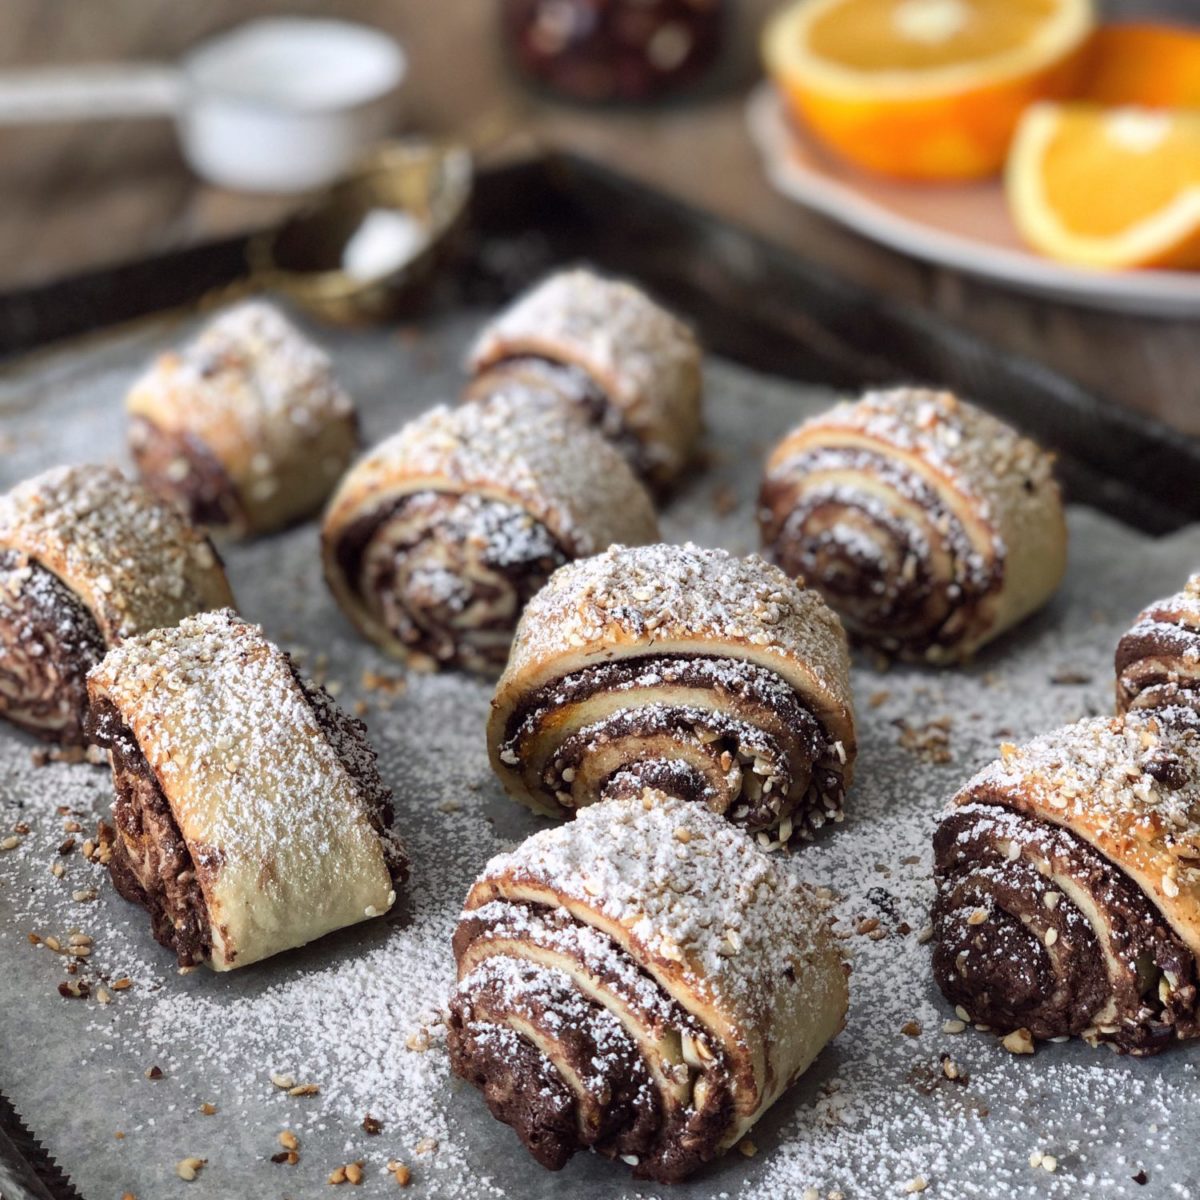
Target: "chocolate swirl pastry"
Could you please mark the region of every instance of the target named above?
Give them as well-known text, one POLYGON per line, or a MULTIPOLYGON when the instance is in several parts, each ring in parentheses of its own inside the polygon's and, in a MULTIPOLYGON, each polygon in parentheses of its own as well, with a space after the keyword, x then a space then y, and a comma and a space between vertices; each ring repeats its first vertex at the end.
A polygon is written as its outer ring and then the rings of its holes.
POLYGON ((83 745, 87 673, 103 656, 107 647, 135 634, 173 623, 192 613, 234 603, 221 563, 207 538, 149 492, 110 467, 84 466, 48 470, 0 496, 0 715, 44 740, 83 745))
POLYGON ((324 502, 358 449, 357 417, 351 400, 334 379, 327 355, 304 338, 274 307, 253 300, 222 313, 185 349, 164 353, 134 385, 126 399, 131 453, 145 482, 156 492, 180 503, 196 521, 236 538, 266 533, 311 515, 324 502))
POLYGON ((175 952, 181 965, 205 963, 219 972, 246 965, 389 910, 408 869, 403 848, 391 831, 392 810, 362 724, 343 713, 328 694, 299 677, 288 655, 267 641, 260 629, 223 610, 185 619, 177 626, 130 639, 110 652, 89 676, 89 733, 110 751, 116 797, 113 807, 115 835, 109 871, 118 893, 149 911, 155 939, 175 952))
POLYGON ((492 765, 509 794, 547 816, 567 816, 599 800, 639 793, 645 785, 702 804, 751 832, 767 847, 809 837, 828 820, 840 820, 845 792, 851 781, 856 747, 845 636, 837 619, 815 592, 805 591, 763 560, 690 546, 613 547, 600 556, 563 567, 525 609, 506 670, 497 687, 487 734, 492 765))
POLYGON ((470 354, 468 366, 475 376, 466 395, 475 400, 514 383, 558 397, 579 410, 623 453, 638 474, 657 488, 670 484, 688 464, 700 432, 701 351, 691 331, 634 285, 578 269, 553 274, 519 298, 485 328, 470 354))
POLYGON ((870 393, 804 423, 777 444, 768 461, 759 503, 762 540, 776 562, 820 591, 855 636, 897 656, 937 663, 960 661, 1040 607, 1056 590, 1065 568, 1066 530, 1059 490, 1052 476, 1052 457, 994 417, 946 392, 901 389, 870 393))
POLYGON ((1083 721, 1035 739, 1023 747, 1004 746, 1001 757, 962 788, 935 835, 934 974, 947 998, 1001 1034, 1024 1030, 1037 1039, 1080 1037, 1127 1054, 1147 1055, 1197 1033, 1197 961, 1200 938, 1200 722, 1193 711, 1164 709, 1083 721))
POLYGON ((665 1182, 680 1180, 736 1143, 842 1028, 847 1008, 847 972, 815 898, 745 837, 704 807, 645 789, 640 797, 597 804, 566 826, 536 833, 511 853, 493 858, 471 889, 453 941, 460 981, 450 1001, 449 1048, 452 1070, 481 1090, 495 1118, 512 1126, 538 1163, 558 1170, 576 1150, 585 1148, 632 1165, 635 1176, 665 1182))
POLYGON ((1182 593, 1154 602, 1144 610, 1119 641, 1115 656, 1117 708, 1120 713, 1130 709, 1185 705, 1200 709, 1200 575, 1192 575, 1182 593))
POLYGON ((420 665, 456 666, 494 675, 503 668, 521 609, 559 565, 620 540, 643 542, 658 536, 651 500, 617 452, 598 435, 554 402, 513 389, 474 405, 434 408, 368 454, 347 474, 324 519, 322 538, 326 578, 338 603, 365 636, 392 654, 420 665))

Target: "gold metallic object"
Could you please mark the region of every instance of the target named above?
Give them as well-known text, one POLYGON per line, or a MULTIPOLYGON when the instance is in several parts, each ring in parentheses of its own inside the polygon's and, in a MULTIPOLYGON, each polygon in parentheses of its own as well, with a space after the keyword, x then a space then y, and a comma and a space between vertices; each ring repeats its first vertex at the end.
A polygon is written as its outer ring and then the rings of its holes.
POLYGON ((332 185, 282 225, 253 238, 247 250, 255 286, 283 294, 317 316, 336 323, 351 324, 388 320, 410 308, 449 250, 465 217, 472 186, 472 157, 463 146, 415 139, 385 142, 345 178, 332 185), (341 267, 344 247, 369 213, 379 208, 402 211, 420 222, 427 236, 419 248, 402 265, 378 277, 366 279, 351 275, 341 267))

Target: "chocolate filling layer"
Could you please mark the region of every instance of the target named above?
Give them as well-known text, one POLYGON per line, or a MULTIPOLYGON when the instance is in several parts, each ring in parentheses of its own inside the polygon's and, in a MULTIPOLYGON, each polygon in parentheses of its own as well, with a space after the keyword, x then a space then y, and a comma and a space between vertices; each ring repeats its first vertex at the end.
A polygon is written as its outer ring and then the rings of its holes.
POLYGON ((506 661, 516 623, 527 601, 569 557, 547 528, 518 506, 470 493, 461 495, 428 491, 405 496, 384 511, 359 518, 342 532, 336 550, 339 568, 374 614, 401 643, 438 663, 497 673, 506 661))
POLYGON ((1140 621, 1120 639, 1115 654, 1118 702, 1121 709, 1200 704, 1200 631, 1175 623, 1151 618, 1140 621))
MULTIPOLYGON (((110 751, 115 793, 113 812, 116 834, 108 869, 115 888, 122 897, 144 908, 150 916, 153 936, 159 943, 175 952, 181 966, 198 965, 211 956, 211 928, 207 907, 192 855, 182 836, 168 802, 148 762, 116 707, 105 699, 92 707, 87 728, 92 741, 110 751)), ((216 855, 205 867, 209 870, 220 869, 216 855)))
POLYGON ((1154 1054, 1179 1037, 1197 1033, 1195 959, 1153 903, 1124 873, 1072 832, 996 805, 972 804, 957 809, 943 821, 934 838, 936 877, 934 975, 946 997, 1001 1034, 1025 1026, 1037 1039, 1076 1035, 1110 1044, 1118 1053, 1154 1054))
POLYGON ((168 433, 144 417, 132 418, 129 434, 130 449, 142 479, 150 489, 163 498, 181 504, 195 523, 216 527, 235 526, 244 523, 245 516, 237 491, 221 463, 204 443, 188 432, 180 435, 168 433))
POLYGON ((820 447, 797 455, 765 481, 760 499, 763 537, 775 561, 789 574, 818 589, 855 635, 890 650, 920 653, 934 646, 953 646, 969 626, 981 598, 998 587, 1003 577, 1003 555, 990 565, 977 553, 959 519, 944 503, 936 491, 915 472, 884 455, 858 448, 820 447), (925 528, 916 526, 882 497, 850 480, 820 479, 823 474, 862 475, 923 511, 925 528), (931 537, 950 559, 951 576, 945 579, 935 561, 931 537))
POLYGON ((500 753, 503 762, 519 764, 547 801, 567 812, 597 799, 637 793, 645 785, 705 803, 753 831, 775 829, 788 820, 803 835, 839 815, 844 791, 839 749, 795 691, 771 670, 742 660, 714 656, 648 655, 618 659, 590 666, 548 683, 530 694, 510 715, 500 753), (627 698, 619 709, 564 733, 564 709, 580 705, 586 719, 587 701, 616 692, 627 698), (692 691, 691 701, 679 699, 679 690, 692 691), (711 707, 694 693, 711 695, 711 707))
POLYGON ((0 549, 0 713, 14 724, 46 740, 75 744, 84 743, 83 721, 87 705, 86 674, 105 655, 105 642, 90 612, 64 583, 49 571, 17 551, 0 549))
MULTIPOLYGON (((734 1113, 722 1058, 716 1053, 705 1068, 678 1068, 694 1076, 690 1102, 681 1103, 660 1095, 636 1043, 604 1005, 580 991, 564 971, 496 953, 468 971, 451 1001, 448 1039, 452 1070, 482 1091, 494 1116, 512 1127, 537 1160, 551 1169, 559 1169, 576 1149, 589 1148, 632 1165, 636 1177, 668 1182, 681 1180, 716 1155, 734 1113), (583 1098, 566 1080, 563 1070, 586 1084, 583 1098), (555 1047, 549 1058, 536 1043, 535 1036, 555 1047)), ((453 940, 460 963, 476 941, 497 932, 509 938, 528 920, 530 946, 572 946, 571 932, 581 930, 601 948, 600 958, 578 946, 567 952, 618 994, 649 991, 642 1001, 650 1019, 672 1025, 678 1034, 700 1031, 696 1023, 608 938, 587 927, 575 927, 565 911, 513 904, 489 904, 487 909, 465 914, 453 940)))

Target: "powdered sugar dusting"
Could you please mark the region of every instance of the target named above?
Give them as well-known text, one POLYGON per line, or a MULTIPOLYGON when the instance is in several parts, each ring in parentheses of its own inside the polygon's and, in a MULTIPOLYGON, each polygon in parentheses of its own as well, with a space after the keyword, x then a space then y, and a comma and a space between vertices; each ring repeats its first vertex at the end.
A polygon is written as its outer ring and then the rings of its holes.
POLYGON ((572 649, 647 640, 663 644, 694 639, 720 645, 724 654, 742 648, 780 661, 795 660, 806 663, 829 696, 844 697, 847 662, 845 636, 836 617, 815 592, 798 586, 777 568, 752 555, 744 559, 689 543, 682 546, 662 544, 633 548, 614 546, 603 554, 560 568, 545 589, 530 602, 520 624, 508 672, 515 679, 535 664, 572 649))
POLYGON ((204 430, 226 420, 235 421, 246 439, 263 447, 305 436, 311 437, 324 422, 354 417, 354 406, 347 392, 334 379, 331 359, 320 347, 300 334, 296 327, 273 305, 254 299, 220 313, 185 349, 166 352, 134 386, 132 403, 137 410, 145 403, 178 404, 190 410, 188 421, 203 438, 204 430))
POLYGON ((206 535, 190 526, 174 508, 164 503, 114 469, 97 465, 55 468, 21 483, 0 498, 0 547, 23 552, 60 577, 84 601, 108 643, 179 620, 184 615, 233 603, 223 572, 206 535))
POLYGON ((818 418, 820 425, 858 429, 874 440, 916 453, 962 493, 978 502, 983 517, 994 516, 1016 501, 1023 490, 1029 495, 1052 480, 1052 457, 1012 427, 948 392, 923 389, 895 389, 870 392, 855 402, 844 402, 818 418), (1024 480, 1028 479, 1032 486, 1026 490, 1024 480))
POLYGON ((610 801, 583 809, 571 823, 537 833, 510 854, 494 858, 482 872, 482 881, 528 880, 558 896, 594 910, 626 929, 647 956, 669 974, 676 971, 688 989, 738 1017, 743 1030, 763 1035, 770 1026, 776 1005, 785 1006, 778 983, 785 963, 811 964, 811 985, 823 996, 827 985, 817 964, 828 952, 821 907, 807 890, 798 887, 746 836, 699 803, 659 796, 651 800, 610 801))
MULTIPOLYGON (((344 706, 362 705, 413 861, 413 878, 393 913, 239 973, 176 975, 170 954, 151 941, 143 913, 113 895, 102 870, 73 852, 60 857, 65 805, 90 829, 112 795, 106 772, 80 765, 31 766, 31 741, 0 730, 0 838, 21 820, 32 830, 0 863, 0 1085, 91 1200, 132 1192, 145 1198, 183 1194, 173 1165, 187 1153, 209 1158, 187 1200, 223 1200, 242 1193, 320 1195, 333 1166, 364 1158, 363 1196, 398 1194, 384 1167, 394 1157, 412 1167, 414 1197, 607 1200, 668 1193, 628 1182, 626 1168, 580 1154, 558 1176, 540 1171, 471 1089, 451 1081, 434 1016, 455 984, 450 939, 468 886, 485 861, 546 824, 506 798, 491 775, 482 738, 491 687, 463 676, 411 676, 396 695, 364 683, 363 672, 399 673, 342 621, 321 582, 312 525, 228 553, 242 611, 315 668, 322 654, 344 706), (81 927, 97 939, 83 973, 135 981, 108 1005, 59 998, 65 959, 25 940, 29 930, 60 935, 81 927), (303 1146, 296 1168, 269 1162, 280 1129, 295 1129, 303 1146), (271 1070, 320 1085, 319 1095, 292 1098, 269 1082, 271 1070), (378 1138, 360 1129, 367 1112, 383 1123, 378 1138), (91 886, 98 898, 76 903, 71 894, 91 886), (143 1073, 155 1063, 166 1077, 153 1083, 143 1073)), ((1200 561, 1200 530, 1150 542, 1089 511, 1072 511, 1072 571, 1052 604, 960 673, 854 665, 861 751, 845 823, 777 863, 781 871, 836 892, 836 915, 854 966, 849 1026, 755 1128, 756 1157, 730 1154, 668 1194, 682 1199, 802 1197, 809 1186, 856 1200, 897 1195, 919 1174, 939 1200, 1191 1197, 1197 1168, 1189 1122, 1200 1074, 1187 1049, 1142 1062, 1071 1043, 1015 1059, 987 1035, 941 1033, 950 1013, 931 980, 928 946, 918 940, 931 903, 930 836, 949 796, 1006 741, 1018 742, 1086 715, 1112 712, 1112 646, 1147 600, 1176 590, 1187 567, 1200 561), (951 763, 928 761, 899 745, 905 730, 947 716, 951 763), (944 1077, 942 1054, 960 1064, 965 1084, 944 1077), (1028 1162, 1039 1151, 1058 1157, 1054 1174, 1028 1162)), ((0 381, 0 410, 17 447, 0 462, 0 487, 59 462, 121 455, 120 397, 149 352, 177 341, 180 330, 154 325, 43 360, 0 381)), ((664 536, 748 553, 757 544, 753 518, 760 455, 799 418, 827 406, 832 396, 714 362, 707 365, 714 463, 663 515, 664 536)), ((415 348, 398 343, 393 331, 326 334, 372 440, 389 434, 401 418, 457 388, 461 353, 486 314, 434 322, 415 348)))
POLYGON ((699 428, 700 349, 689 328, 629 282, 604 278, 584 268, 553 274, 519 298, 485 328, 470 353, 469 366, 477 372, 504 359, 524 354, 540 355, 584 369, 620 411, 626 423, 643 444, 649 463, 669 476, 683 466, 699 428))
POLYGON ((616 450, 567 410, 517 391, 500 392, 487 400, 456 407, 439 406, 420 416, 366 455, 347 476, 332 503, 327 527, 335 527, 349 517, 377 507, 381 497, 393 498, 415 490, 482 491, 490 495, 512 497, 543 523, 571 555, 593 554, 615 541, 650 541, 656 536, 657 527, 650 498, 616 450))

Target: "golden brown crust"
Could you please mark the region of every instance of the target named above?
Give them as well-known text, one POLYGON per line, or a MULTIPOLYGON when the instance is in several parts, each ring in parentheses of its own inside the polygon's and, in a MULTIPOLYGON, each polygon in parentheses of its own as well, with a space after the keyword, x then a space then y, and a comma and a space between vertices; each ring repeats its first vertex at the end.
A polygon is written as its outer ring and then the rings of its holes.
MULTIPOLYGON (((700 1057, 687 1054, 698 1079, 713 1068, 732 1090, 733 1106, 725 1127, 714 1133, 718 1151, 733 1145, 805 1069, 844 1023, 847 1005, 846 971, 818 901, 750 841, 704 807, 646 790, 640 798, 608 802, 585 809, 573 823, 535 834, 514 851, 491 860, 467 897, 463 923, 498 902, 568 915, 575 926, 603 933, 615 956, 608 978, 617 978, 627 961, 650 978, 664 997, 687 1012, 708 1047, 700 1057)), ((588 996, 630 1019, 601 987, 588 996)), ((468 937, 456 941, 461 955, 472 945, 468 937)))
POLYGON ((955 805, 974 803, 999 804, 1070 830, 1116 864, 1160 909, 1182 941, 1196 954, 1200 954, 1200 755, 1200 725, 1191 709, 1161 709, 1088 719, 1037 738, 1021 747, 1005 745, 1000 759, 975 776, 955 797, 955 805))
POLYGON ((1192 575, 1183 591, 1153 603, 1143 610, 1120 640, 1115 653, 1117 711, 1178 705, 1189 705, 1200 708, 1200 575, 1192 575))
POLYGON ((874 601, 860 613, 861 597, 839 595, 836 572, 827 579, 811 564, 806 576, 843 615, 852 631, 902 656, 944 662, 961 660, 1041 606, 1055 590, 1065 569, 1066 529, 1059 490, 1051 474, 1052 457, 998 419, 948 393, 917 389, 896 389, 842 404, 796 428, 773 449, 766 466, 761 520, 764 541, 779 560, 831 559, 843 574, 869 549, 887 607, 874 601), (808 508, 820 506, 820 521, 808 508))
POLYGON ((108 705, 127 729, 163 794, 193 863, 211 926, 211 966, 220 971, 242 966, 388 910, 396 896, 376 812, 361 775, 351 772, 284 654, 265 639, 261 630, 224 611, 184 619, 178 626, 130 639, 109 653, 89 676, 89 691, 96 710, 108 705))
MULTIPOLYGON (((558 697, 528 740, 512 727, 541 691, 591 668, 654 656, 669 656, 703 665, 710 659, 761 670, 768 683, 767 703, 780 685, 818 722, 816 745, 836 775, 837 795, 825 797, 836 812, 853 776, 856 743, 846 638, 836 617, 814 592, 804 590, 764 561, 691 546, 658 545, 639 548, 612 547, 607 553, 563 567, 525 609, 507 667, 495 692, 487 735, 492 765, 509 794, 541 812, 563 815, 539 778, 533 757, 553 756, 555 739, 567 734, 577 708, 586 719, 590 696, 577 705, 558 697)), ((614 690, 597 692, 595 717, 639 708, 643 694, 624 680, 614 690)), ((733 717, 753 719, 754 707, 728 700, 733 717)), ((791 804, 774 814, 775 828, 783 818, 791 828, 791 804)), ((668 744, 663 752, 684 759, 685 749, 668 744)), ((808 833, 797 819, 796 833, 808 833)))
POLYGON ((132 387, 125 404, 134 421, 130 447, 149 484, 192 509, 195 515, 235 537, 265 533, 307 516, 322 504, 358 448, 357 420, 352 402, 334 379, 327 356, 310 343, 276 310, 261 301, 251 301, 220 314, 189 347, 163 354, 132 387))
POLYGON ((191 613, 233 605, 233 598, 220 561, 204 533, 189 524, 177 511, 113 468, 96 466, 56 468, 21 484, 0 498, 0 547, 20 552, 57 576, 87 607, 106 643, 112 645, 130 636, 175 623, 191 613))
POLYGON ((700 434, 701 352, 692 332, 633 285, 579 269, 554 274, 523 295, 487 326, 470 354, 469 367, 477 374, 509 359, 531 356, 576 367, 586 372, 619 411, 625 425, 644 447, 649 477, 659 484, 667 484, 685 468, 700 434))
MULTIPOLYGON (((322 543, 326 578, 340 606, 367 637, 398 657, 407 657, 413 649, 394 634, 346 566, 345 542, 364 522, 381 521, 406 498, 424 494, 473 497, 496 502, 541 528, 563 558, 592 554, 616 540, 649 541, 658 535, 651 499, 617 452, 600 436, 558 405, 526 396, 501 393, 484 402, 452 408, 439 406, 413 421, 362 458, 343 480, 322 521, 322 543)), ((507 582, 482 562, 478 568, 494 576, 497 589, 507 582)), ((506 647, 517 613, 510 613, 503 641, 506 647)), ((516 553, 519 547, 497 547, 500 559, 516 553)))

